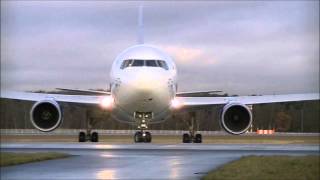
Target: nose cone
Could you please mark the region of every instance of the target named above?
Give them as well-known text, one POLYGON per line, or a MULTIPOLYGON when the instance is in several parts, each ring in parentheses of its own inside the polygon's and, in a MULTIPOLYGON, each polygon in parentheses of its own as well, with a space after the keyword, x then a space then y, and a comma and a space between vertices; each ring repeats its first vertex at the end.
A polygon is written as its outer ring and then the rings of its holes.
POLYGON ((169 79, 165 72, 161 69, 157 68, 148 68, 142 67, 139 71, 133 72, 128 71, 127 76, 128 77, 123 79, 123 83, 138 91, 143 91, 147 92, 151 91, 152 92, 157 88, 165 88, 163 87, 167 85, 169 79))
POLYGON ((118 97, 118 101, 124 109, 129 109, 133 112, 138 111, 143 112, 156 111, 154 110, 160 111, 166 108, 169 104, 171 96, 168 82, 169 80, 169 76, 165 70, 159 68, 141 67, 138 69, 128 69, 125 77, 121 78, 121 84, 119 90, 118 97))

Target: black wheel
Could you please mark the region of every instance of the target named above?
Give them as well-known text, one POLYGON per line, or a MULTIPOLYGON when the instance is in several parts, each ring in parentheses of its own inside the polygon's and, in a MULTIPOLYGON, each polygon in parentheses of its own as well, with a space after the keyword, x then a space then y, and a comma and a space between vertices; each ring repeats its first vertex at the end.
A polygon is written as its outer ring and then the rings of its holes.
POLYGON ((142 137, 142 133, 139 131, 135 133, 134 138, 134 142, 138 143, 136 142, 142 142, 143 138, 142 137))
POLYGON ((80 132, 79 135, 79 142, 85 142, 86 138, 86 136, 84 132, 80 132))
POLYGON ((91 142, 98 142, 98 133, 97 132, 93 132, 91 135, 91 142))
POLYGON ((183 143, 190 143, 191 142, 190 135, 186 133, 184 134, 183 135, 183 143))
POLYGON ((150 143, 152 139, 151 133, 149 132, 145 132, 145 142, 150 143))
POLYGON ((202 143, 202 135, 200 134, 196 134, 194 139, 194 143, 202 143))

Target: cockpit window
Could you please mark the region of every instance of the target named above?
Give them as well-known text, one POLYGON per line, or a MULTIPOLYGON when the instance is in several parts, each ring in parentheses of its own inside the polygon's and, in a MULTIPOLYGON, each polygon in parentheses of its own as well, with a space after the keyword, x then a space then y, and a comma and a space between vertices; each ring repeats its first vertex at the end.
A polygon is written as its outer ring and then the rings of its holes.
POLYGON ((133 60, 132 66, 144 66, 144 60, 133 60))
POLYGON ((159 66, 156 62, 155 60, 146 60, 145 63, 146 61, 146 66, 157 67, 159 66))
POLYGON ((123 69, 127 67, 132 66, 132 61, 134 60, 125 60, 122 64, 120 68, 123 69))
POLYGON ((130 59, 128 60, 124 60, 122 64, 121 65, 120 69, 124 69, 128 67, 134 66, 136 67, 140 66, 155 67, 160 67, 166 70, 168 70, 168 67, 165 61, 161 60, 140 60, 134 59, 130 59))
POLYGON ((163 69, 168 70, 168 67, 165 61, 161 60, 157 60, 158 63, 160 67, 165 68, 163 69))

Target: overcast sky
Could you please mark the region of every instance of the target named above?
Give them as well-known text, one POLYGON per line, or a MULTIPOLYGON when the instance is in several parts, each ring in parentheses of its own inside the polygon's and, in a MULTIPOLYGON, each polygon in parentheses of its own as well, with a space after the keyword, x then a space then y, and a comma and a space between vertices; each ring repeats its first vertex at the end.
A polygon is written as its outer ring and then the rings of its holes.
MULTIPOLYGON (((221 90, 234 94, 274 94, 319 92, 319 1, 250 1, 226 2, 214 1, 194 2, 190 1, 182 2, 152 2, 144 2, 144 22, 145 42, 160 47, 173 57, 178 67, 179 89, 183 91, 200 90, 221 90)), ((69 1, 48 1, 44 2, 36 1, 1 1, 1 88, 19 90, 52 89, 57 87, 66 88, 107 88, 109 81, 109 73, 112 62, 119 53, 126 48, 136 43, 137 35, 137 19, 139 2, 69 1)))

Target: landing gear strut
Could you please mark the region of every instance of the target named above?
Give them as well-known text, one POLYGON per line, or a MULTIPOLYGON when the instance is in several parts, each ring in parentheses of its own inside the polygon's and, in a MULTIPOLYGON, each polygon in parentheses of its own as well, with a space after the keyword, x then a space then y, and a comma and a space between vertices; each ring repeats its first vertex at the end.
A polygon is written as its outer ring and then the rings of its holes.
POLYGON ((149 143, 152 141, 152 137, 150 132, 146 131, 145 131, 148 127, 147 125, 149 120, 152 118, 152 113, 135 112, 134 116, 136 119, 138 126, 139 131, 137 131, 134 135, 134 142, 137 143, 138 143, 142 142, 149 143))
POLYGON ((98 142, 99 140, 99 136, 97 132, 91 132, 92 130, 92 126, 93 126, 98 122, 93 118, 89 118, 89 113, 87 110, 86 126, 87 124, 86 129, 86 133, 82 131, 80 132, 79 133, 79 137, 78 135, 79 141, 80 142, 87 142, 85 141, 98 142))
POLYGON ((195 113, 190 113, 191 117, 191 122, 188 123, 189 127, 189 133, 187 133, 183 134, 182 141, 184 143, 192 143, 190 142, 197 143, 202 143, 202 135, 198 133, 196 133, 196 130, 194 126, 195 117, 195 113))

